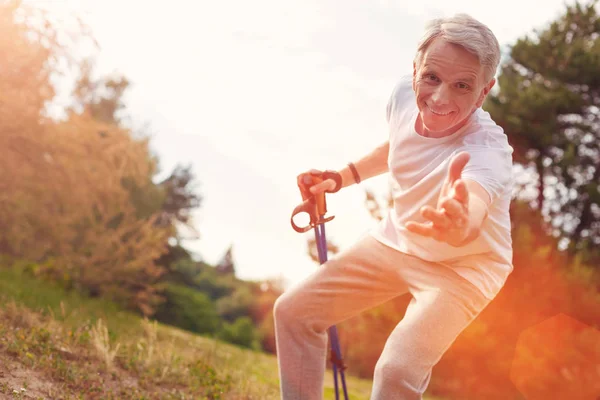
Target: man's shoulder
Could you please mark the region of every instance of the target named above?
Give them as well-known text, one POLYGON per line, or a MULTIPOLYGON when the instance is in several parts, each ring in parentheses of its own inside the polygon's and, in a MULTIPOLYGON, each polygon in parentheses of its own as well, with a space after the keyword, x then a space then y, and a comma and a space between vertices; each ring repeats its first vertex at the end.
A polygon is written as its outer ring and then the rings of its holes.
POLYGON ((472 149, 490 149, 507 151, 512 154, 513 150, 508 141, 508 138, 502 127, 495 122, 489 113, 480 108, 475 111, 474 119, 474 123, 468 133, 462 137, 462 144, 465 148, 472 149))
POLYGON ((396 112, 406 110, 409 105, 414 103, 414 93, 412 85, 412 75, 404 75, 398 79, 393 87, 387 106, 387 111, 388 121, 390 120, 390 116, 396 112))
POLYGON ((393 87, 392 92, 392 98, 396 98, 399 96, 405 96, 413 93, 412 82, 412 75, 403 75, 398 79, 393 87))

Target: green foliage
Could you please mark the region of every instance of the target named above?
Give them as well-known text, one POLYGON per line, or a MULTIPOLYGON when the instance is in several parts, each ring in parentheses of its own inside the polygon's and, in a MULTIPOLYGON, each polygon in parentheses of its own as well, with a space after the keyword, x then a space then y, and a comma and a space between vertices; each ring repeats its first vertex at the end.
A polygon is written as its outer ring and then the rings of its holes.
POLYGON ((167 284, 165 293, 166 301, 161 305, 154 317, 159 321, 179 327, 193 332, 205 334, 212 334, 217 331, 219 324, 219 317, 215 305, 208 295, 188 287, 176 284, 167 284))
POLYGON ((201 206, 201 197, 197 194, 195 184, 195 177, 191 169, 192 165, 184 166, 178 165, 167 178, 157 184, 164 193, 164 200, 161 209, 165 218, 172 223, 177 222, 185 224, 191 229, 191 212, 201 206))
POLYGON ((269 323, 272 312, 272 305, 277 296, 260 296, 272 292, 260 291, 256 283, 237 279, 232 275, 221 275, 214 267, 188 260, 184 257, 177 264, 178 275, 171 273, 167 282, 165 294, 166 300, 159 309, 155 317, 160 321, 192 332, 213 335, 224 341, 257 350, 262 349, 262 339, 266 340, 268 349, 272 349, 272 327, 269 323), (268 299, 266 304, 262 304, 264 299, 268 299))
POLYGON ((231 295, 220 297, 216 302, 217 311, 223 320, 231 322, 234 321, 243 316, 249 316, 252 308, 255 302, 255 298, 249 285, 239 284, 235 289, 231 295))
POLYGON ((128 177, 124 177, 121 183, 128 192, 130 197, 130 200, 136 210, 136 214, 137 218, 144 219, 149 217, 160 210, 161 206, 165 201, 165 194, 159 187, 152 183, 150 179, 143 183, 143 185, 128 177))
POLYGON ((44 315, 49 314, 63 322, 66 326, 71 328, 86 322, 91 323, 97 319, 102 318, 125 334, 139 333, 131 324, 131 319, 136 317, 134 313, 123 310, 118 304, 102 299, 91 299, 74 290, 66 290, 58 284, 34 278, 31 272, 32 264, 21 263, 13 268, 0 267, 0 306, 5 306, 8 301, 15 301, 33 310, 39 310, 44 315))
MULTIPOLYGON (((68 52, 56 39, 66 33, 35 8, 18 1, 0 3, 0 48, 9 74, 0 77, 1 125, 0 145, 4 150, 0 163, 0 186, 5 194, 0 212, 0 221, 4 234, 0 240, 0 256, 10 260, 27 260, 26 264, 17 268, 81 293, 115 301, 147 316, 153 315, 163 321, 194 332, 214 335, 224 322, 225 337, 252 347, 259 340, 248 324, 260 325, 268 311, 257 312, 256 284, 237 280, 230 248, 223 262, 215 267, 196 261, 181 244, 183 227, 198 237, 191 215, 201 204, 192 167, 178 165, 165 177, 158 179, 159 161, 149 150, 149 139, 141 132, 134 132, 128 123, 125 97, 131 83, 125 76, 97 76, 93 57, 69 65, 77 72, 64 117, 60 121, 44 115, 46 103, 54 98, 50 76, 57 72, 55 60, 62 56, 71 61, 68 52)), ((94 39, 81 25, 82 31, 72 31, 71 40, 94 39)))
POLYGON ((260 335, 253 322, 250 317, 244 316, 238 318, 232 323, 224 322, 218 336, 222 340, 244 347, 256 350, 260 350, 260 335))
POLYGON ((216 266, 216 271, 220 274, 224 274, 235 275, 235 264, 233 258, 233 250, 232 246, 230 246, 216 266))
POLYGON ((194 278, 194 287, 198 290, 208 294, 209 297, 214 300, 230 295, 234 290, 237 279, 231 275, 219 275, 214 267, 203 268, 200 273, 194 278))
MULTIPOLYGON (((10 395, 21 387, 28 389, 21 397, 44 398, 52 392, 63 398, 143 399, 248 399, 275 400, 280 398, 277 362, 274 356, 232 345, 149 321, 122 309, 117 305, 103 300, 86 298, 75 292, 67 292, 58 286, 16 271, 0 268, 0 365, 10 369, 19 382, 4 378, 0 387, 0 397, 10 395), (94 346, 94 327, 98 326, 96 318, 102 318, 108 331, 110 350, 120 346, 115 358, 113 372, 102 367, 102 350, 94 346)), ((371 382, 346 375, 351 400, 369 399, 371 382)), ((325 379, 325 400, 334 400, 332 374, 327 371, 325 379)))
POLYGON ((498 79, 499 93, 489 96, 484 106, 506 132, 515 150, 515 161, 537 173, 537 182, 529 182, 529 187, 537 189, 538 195, 533 204, 552 220, 552 233, 568 241, 571 253, 581 250, 597 248, 600 240, 600 174, 600 83, 597 72, 600 68, 600 16, 597 11, 597 0, 584 5, 578 2, 567 7, 563 15, 543 29, 520 39, 511 47, 508 59, 502 66, 498 79))

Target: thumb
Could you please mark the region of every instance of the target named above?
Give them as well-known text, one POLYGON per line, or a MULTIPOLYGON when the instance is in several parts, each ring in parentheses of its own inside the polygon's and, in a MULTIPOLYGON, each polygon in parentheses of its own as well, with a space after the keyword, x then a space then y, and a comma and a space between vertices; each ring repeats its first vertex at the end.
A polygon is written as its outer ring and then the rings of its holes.
POLYGON ((335 187, 335 183, 336 182, 331 179, 327 179, 322 182, 311 187, 310 189, 311 193, 315 194, 319 194, 329 190, 333 190, 335 187))
POLYGON ((470 159, 470 156, 468 152, 461 152, 453 157, 450 163, 448 170, 448 174, 447 178, 450 184, 453 184, 456 180, 460 179, 463 170, 466 165, 470 159))

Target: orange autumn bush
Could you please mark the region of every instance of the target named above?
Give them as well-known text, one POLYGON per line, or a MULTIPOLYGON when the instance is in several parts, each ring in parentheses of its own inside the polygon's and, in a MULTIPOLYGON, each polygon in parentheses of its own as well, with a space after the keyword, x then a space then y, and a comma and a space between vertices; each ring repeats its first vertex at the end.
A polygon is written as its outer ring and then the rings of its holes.
POLYGON ((1 65, 3 72, 0 76, 0 146, 3 150, 0 160, 0 225, 2 229, 0 240, 0 253, 14 260, 26 260, 36 265, 34 271, 54 278, 95 295, 106 295, 150 315, 161 299, 157 282, 164 270, 154 262, 165 250, 165 245, 173 226, 157 223, 159 214, 140 216, 131 199, 132 189, 148 186, 157 166, 150 154, 147 141, 134 138, 131 132, 116 125, 100 121, 88 112, 70 113, 64 121, 49 118, 46 107, 55 95, 51 81, 55 59, 63 54, 63 49, 54 42, 55 31, 48 25, 36 30, 36 24, 28 22, 27 16, 40 16, 36 12, 16 3, 4 3, 0 8, 0 54, 4 55, 1 65))

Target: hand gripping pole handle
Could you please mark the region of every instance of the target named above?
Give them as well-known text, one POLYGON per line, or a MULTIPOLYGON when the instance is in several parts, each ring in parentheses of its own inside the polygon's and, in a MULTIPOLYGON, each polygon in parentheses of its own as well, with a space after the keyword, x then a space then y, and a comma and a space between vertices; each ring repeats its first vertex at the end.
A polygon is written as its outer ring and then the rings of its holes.
POLYGON ((327 211, 325 195, 325 192, 315 195, 310 192, 310 188, 328 179, 333 179, 336 185, 334 189, 326 191, 326 193, 334 193, 340 190, 342 185, 342 180, 341 176, 338 172, 328 170, 321 173, 309 174, 304 174, 299 176, 297 182, 299 188, 302 196, 303 202, 294 208, 291 218, 291 223, 294 230, 299 233, 303 233, 313 228, 316 224, 331 221, 334 217, 323 218, 327 211), (303 227, 298 226, 294 221, 294 217, 303 212, 309 214, 310 220, 309 224, 303 227))

